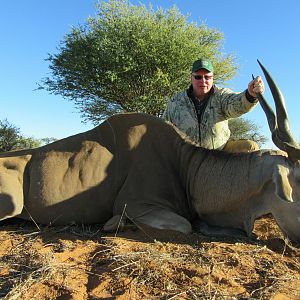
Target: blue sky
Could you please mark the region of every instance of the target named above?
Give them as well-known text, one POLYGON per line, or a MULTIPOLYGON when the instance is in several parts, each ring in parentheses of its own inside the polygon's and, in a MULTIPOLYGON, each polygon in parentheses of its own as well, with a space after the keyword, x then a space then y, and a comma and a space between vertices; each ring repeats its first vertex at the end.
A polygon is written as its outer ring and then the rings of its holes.
MULTIPOLYGON (((39 81, 49 74, 48 62, 45 60, 49 53, 54 53, 59 43, 72 27, 84 23, 87 17, 96 15, 96 0, 0 0, 0 34, 2 38, 0 52, 0 102, 1 106, 0 115, 0 120, 6 119, 20 128, 23 135, 37 138, 50 137, 62 138, 92 128, 92 124, 83 124, 79 113, 73 104, 59 96, 50 94, 45 91, 35 90, 39 81)), ((218 0, 212 1, 186 0, 166 1, 131 1, 131 3, 152 3, 154 8, 158 7, 169 8, 175 4, 183 14, 190 14, 189 20, 199 24, 203 22, 210 28, 214 28, 224 33, 224 43, 222 52, 226 54, 234 54, 240 67, 238 74, 227 86, 237 91, 244 90, 251 78, 251 74, 263 75, 255 59, 259 59, 271 73, 284 94, 290 119, 291 128, 297 141, 300 141, 299 97, 298 92, 300 77, 300 0, 271 2, 267 0, 254 0, 250 1, 232 0, 218 0)), ((262 133, 270 137, 266 119, 259 106, 246 117, 262 127, 262 133)), ((269 91, 265 94, 269 102, 273 105, 269 91)), ((268 148, 273 145, 268 143, 268 148)))

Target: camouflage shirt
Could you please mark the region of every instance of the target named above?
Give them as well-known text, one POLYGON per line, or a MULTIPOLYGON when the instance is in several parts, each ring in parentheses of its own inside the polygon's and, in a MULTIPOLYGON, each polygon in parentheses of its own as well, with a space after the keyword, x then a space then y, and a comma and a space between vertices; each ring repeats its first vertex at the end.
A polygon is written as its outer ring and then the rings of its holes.
POLYGON ((203 106, 201 113, 197 115, 196 109, 193 100, 193 96, 191 88, 177 94, 172 98, 171 98, 163 115, 163 119, 172 123, 178 128, 185 133, 202 147, 210 149, 222 149, 227 142, 230 136, 230 131, 228 125, 228 119, 238 117, 248 112, 256 105, 257 101, 251 102, 246 98, 246 92, 236 93, 229 89, 225 88, 221 88, 214 86, 212 92, 207 100, 207 104, 203 106))

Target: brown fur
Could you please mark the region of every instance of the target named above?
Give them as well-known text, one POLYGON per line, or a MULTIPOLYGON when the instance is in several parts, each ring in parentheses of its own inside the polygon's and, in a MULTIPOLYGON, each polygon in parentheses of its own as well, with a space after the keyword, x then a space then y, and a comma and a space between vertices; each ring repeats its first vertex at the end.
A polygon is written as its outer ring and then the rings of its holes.
MULTIPOLYGON (((259 151, 252 153, 228 153, 200 148, 189 141, 170 125, 155 117, 144 114, 121 114, 112 117, 97 127, 87 132, 78 134, 37 149, 0 154, 0 219, 16 216, 44 224, 95 223, 106 223, 104 230, 115 230, 121 223, 122 214, 135 222, 140 222, 158 228, 167 228, 187 233, 192 230, 191 222, 199 218, 216 228, 222 228, 222 232, 233 234, 239 229, 251 234, 254 218, 264 213, 277 212, 276 195, 276 191, 280 191, 283 198, 289 190, 290 180, 287 176, 293 170, 286 158, 280 155, 263 154, 259 151), (276 182, 272 179, 275 171, 276 182)), ((283 230, 297 239, 298 224, 294 222, 283 230)), ((291 210, 288 206, 277 211, 291 210)), ((299 208, 293 207, 291 215, 299 208)), ((278 216, 278 223, 282 222, 282 217, 278 216)), ((289 219, 298 218, 297 214, 289 219)))

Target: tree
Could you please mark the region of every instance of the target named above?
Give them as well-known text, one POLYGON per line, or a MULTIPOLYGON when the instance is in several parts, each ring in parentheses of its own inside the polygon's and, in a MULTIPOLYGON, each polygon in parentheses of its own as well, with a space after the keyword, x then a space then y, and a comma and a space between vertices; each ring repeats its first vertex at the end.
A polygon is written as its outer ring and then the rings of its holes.
POLYGON ((229 119, 229 126, 231 133, 230 140, 248 139, 257 142, 260 147, 267 141, 267 138, 263 135, 258 132, 260 132, 259 128, 256 124, 249 120, 244 118, 237 118, 233 119, 229 119))
POLYGON ((43 79, 39 87, 52 93, 59 94, 73 102, 80 111, 85 121, 91 121, 96 124, 108 116, 120 111, 137 112, 146 112, 153 115, 160 116, 165 106, 166 99, 178 91, 187 87, 190 81, 190 69, 193 61, 201 56, 214 60, 216 82, 221 83, 230 79, 235 75, 237 68, 234 64, 234 57, 230 55, 224 56, 221 51, 223 39, 223 34, 214 29, 210 29, 203 23, 199 26, 195 23, 188 23, 188 17, 181 14, 175 6, 168 10, 159 9, 155 11, 151 6, 147 9, 144 5, 136 6, 131 4, 124 0, 111 0, 107 2, 102 1, 97 4, 97 14, 95 18, 90 17, 84 25, 72 29, 70 33, 65 36, 58 48, 58 54, 49 54, 47 59, 50 63, 51 76, 43 79))
POLYGON ((31 137, 25 137, 20 134, 20 129, 14 125, 10 123, 6 119, 2 121, 0 121, 0 152, 9 151, 19 149, 34 148, 40 146, 40 141, 35 139, 31 137))
POLYGON ((46 145, 56 141, 59 139, 52 137, 48 137, 40 139, 40 141, 42 145, 46 145))

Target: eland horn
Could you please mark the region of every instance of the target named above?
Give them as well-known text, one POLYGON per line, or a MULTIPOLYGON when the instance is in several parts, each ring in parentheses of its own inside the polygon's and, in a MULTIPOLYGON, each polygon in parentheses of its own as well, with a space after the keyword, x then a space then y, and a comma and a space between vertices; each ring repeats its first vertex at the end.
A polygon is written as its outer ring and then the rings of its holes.
POLYGON ((258 62, 264 74, 274 99, 276 110, 276 115, 266 101, 262 94, 258 93, 257 92, 257 96, 262 107, 267 117, 270 130, 272 134, 272 139, 275 145, 281 150, 287 152, 288 156, 291 160, 295 161, 300 159, 300 149, 299 145, 295 140, 292 135, 289 124, 287 111, 286 109, 284 97, 273 79, 269 73, 263 65, 262 65, 258 59, 258 62))

